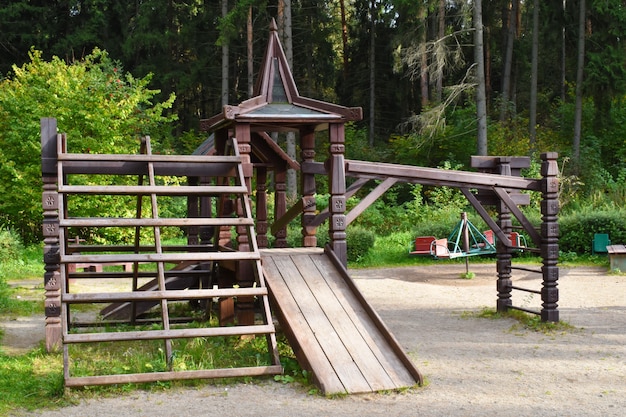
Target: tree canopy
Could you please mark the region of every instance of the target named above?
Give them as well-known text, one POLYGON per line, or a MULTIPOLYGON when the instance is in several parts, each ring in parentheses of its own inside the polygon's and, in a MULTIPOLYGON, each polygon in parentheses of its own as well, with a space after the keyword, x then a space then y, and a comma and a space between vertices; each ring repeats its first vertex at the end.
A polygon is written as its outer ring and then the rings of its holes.
MULTIPOLYGON (((361 106, 366 119, 352 127, 360 138, 364 130, 377 151, 362 153, 393 162, 439 167, 445 161, 467 165, 471 154, 476 154, 478 136, 489 154, 530 154, 542 151, 558 151, 564 159, 581 154, 581 158, 565 165, 580 176, 581 191, 589 193, 626 177, 625 113, 621 105, 626 91, 626 46, 622 39, 626 23, 626 11, 621 0, 588 0, 581 13, 581 0, 522 1, 518 0, 355 0, 347 1, 291 0, 293 71, 300 94, 348 106, 361 106), (483 54, 475 54, 476 12, 482 20, 483 54), (484 81, 484 97, 477 101, 475 86, 484 81), (584 54, 578 61, 579 41, 585 43, 584 54), (576 85, 579 72, 583 79, 576 100, 576 85), (477 119, 477 110, 486 115, 486 139, 483 118, 477 119)), ((2 127, 42 114, 59 118, 63 130, 79 132, 87 149, 89 140, 105 132, 108 122, 123 135, 134 135, 150 121, 178 121, 170 125, 173 140, 162 137, 175 152, 189 152, 189 139, 197 136, 198 120, 222 112, 222 45, 228 44, 227 85, 231 105, 249 97, 249 68, 258 71, 271 19, 282 13, 283 0, 180 1, 176 0, 109 1, 99 0, 16 0, 0 6, 0 77, 5 76, 2 86, 2 127), (20 109, 8 106, 20 89, 27 73, 33 90, 20 109), (84 90, 97 74, 97 70, 62 78, 62 71, 79 71, 77 64, 100 68, 98 87, 84 90), (37 77, 31 69, 48 63, 60 72, 37 77), (56 92, 68 104, 64 107, 51 99, 56 92), (109 79, 120 80, 124 88, 118 91, 109 79), (39 102, 37 89, 48 89, 39 102), (107 99, 92 93, 115 94, 107 99), (228 12, 222 17, 224 1, 228 12)), ((15 147, 1 169, 5 188, 25 174, 16 170, 16 163, 27 153, 36 152, 36 141, 21 145, 16 138, 35 134, 0 134, 3 146, 15 147)), ((6 220, 8 203, 1 203, 0 211, 6 220)))
POLYGON ((49 61, 43 61, 41 52, 32 48, 29 52, 30 62, 12 68, 12 77, 0 81, 0 160, 0 225, 16 229, 26 241, 33 241, 39 236, 42 215, 41 200, 41 174, 40 117, 57 117, 59 130, 67 133, 70 138, 68 150, 72 152, 115 153, 137 153, 139 135, 153 135, 157 138, 167 138, 171 122, 177 118, 174 114, 164 115, 165 110, 171 108, 176 96, 172 95, 162 103, 151 103, 158 91, 149 89, 150 76, 135 78, 109 57, 105 51, 95 49, 81 60, 68 63, 55 56, 49 61))

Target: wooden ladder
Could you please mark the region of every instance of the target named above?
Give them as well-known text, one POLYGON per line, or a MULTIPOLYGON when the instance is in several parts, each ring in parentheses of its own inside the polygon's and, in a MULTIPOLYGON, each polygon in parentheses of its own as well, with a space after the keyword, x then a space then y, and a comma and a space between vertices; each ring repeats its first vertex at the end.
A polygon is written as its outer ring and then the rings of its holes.
POLYGON ((183 379, 217 378, 279 374, 282 370, 279 359, 274 328, 261 263, 241 160, 234 138, 230 147, 235 155, 225 156, 156 155, 152 153, 149 137, 142 138, 142 154, 80 154, 67 152, 65 135, 59 135, 57 146, 57 164, 58 176, 62 338, 65 386, 76 386, 150 382, 183 379), (154 372, 103 372, 99 375, 75 375, 73 353, 82 346, 108 342, 139 343, 154 340, 162 340, 165 368, 154 372), (247 335, 264 335, 267 343, 267 363, 237 366, 232 364, 208 369, 181 370, 173 366, 173 358, 184 347, 183 340, 247 335), (259 300, 261 317, 252 324, 234 325, 207 324, 190 326, 175 323, 170 316, 170 303, 193 300, 209 301, 227 297, 238 297, 259 300), (79 325, 73 306, 80 304, 141 303, 146 302, 160 306, 160 316, 148 328, 137 319, 134 307, 124 329, 96 322, 79 325), (238 215, 184 218, 160 217, 158 201, 162 198, 185 198, 191 195, 231 198, 237 200, 238 215), (225 229, 236 227, 239 233, 246 232, 249 244, 247 250, 234 250, 217 245, 217 232, 214 244, 167 246, 161 241, 164 228, 197 227, 203 226, 225 229), (232 263, 242 261, 252 264, 254 286, 248 288, 203 286, 200 279, 222 262, 232 263), (115 217, 85 216, 81 209, 81 199, 99 199, 104 204, 111 199, 137 197, 136 217, 115 217), (135 236, 133 245, 77 244, 78 239, 69 238, 74 233, 103 228, 134 229, 135 236), (210 185, 169 185, 166 178, 190 176, 214 177, 210 185), (185 276, 197 277, 195 289, 170 287, 167 282, 185 276), (151 291, 138 291, 138 280, 144 278, 156 281, 151 291), (142 229, 152 229, 154 242, 141 245, 142 229), (103 266, 87 272, 75 272, 71 265, 94 265, 103 266), (133 282, 130 290, 119 290, 119 286, 104 286, 111 282, 133 282), (151 205, 149 217, 143 217, 142 202, 145 197, 151 205), (117 272, 111 265, 132 264, 132 271, 117 272), (87 291, 80 285, 73 285, 85 279, 91 280, 87 291), (128 179, 138 175, 137 185, 130 185, 128 179), (213 265, 207 270, 201 265, 213 265))

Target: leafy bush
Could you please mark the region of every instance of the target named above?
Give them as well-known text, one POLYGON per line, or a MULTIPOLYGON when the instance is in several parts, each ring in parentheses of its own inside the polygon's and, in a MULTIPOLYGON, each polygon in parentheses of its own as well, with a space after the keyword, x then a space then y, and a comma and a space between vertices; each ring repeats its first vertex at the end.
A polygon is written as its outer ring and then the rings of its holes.
POLYGON ((21 67, 13 66, 13 74, 0 81, 0 187, 0 221, 19 233, 24 243, 29 244, 40 240, 42 212, 41 201, 41 179, 40 118, 45 117, 56 117, 59 130, 68 134, 68 151, 73 152, 117 153, 136 152, 138 148, 137 136, 150 134, 156 143, 158 138, 169 134, 170 124, 176 116, 163 116, 166 109, 170 108, 174 100, 173 95, 163 103, 152 103, 159 91, 147 89, 151 76, 137 79, 126 73, 103 51, 96 49, 82 60, 69 64, 56 57, 49 62, 44 62, 41 51, 31 50, 30 56, 31 61, 21 67))
POLYGON ((591 244, 595 233, 607 233, 613 243, 621 243, 626 242, 626 210, 622 209, 608 209, 601 211, 588 209, 562 216, 559 221, 560 229, 559 249, 563 252, 574 252, 578 254, 591 253, 591 244))
POLYGON ((367 254, 374 245, 376 238, 375 233, 367 229, 360 227, 349 227, 347 230, 347 258, 348 262, 356 262, 361 258, 367 254))
MULTIPOLYGON (((8 229, 0 229, 0 263, 4 263, 15 260, 19 258, 23 250, 23 246, 21 241, 18 235, 12 231, 8 229)), ((0 275, 0 280, 4 278, 0 275)))

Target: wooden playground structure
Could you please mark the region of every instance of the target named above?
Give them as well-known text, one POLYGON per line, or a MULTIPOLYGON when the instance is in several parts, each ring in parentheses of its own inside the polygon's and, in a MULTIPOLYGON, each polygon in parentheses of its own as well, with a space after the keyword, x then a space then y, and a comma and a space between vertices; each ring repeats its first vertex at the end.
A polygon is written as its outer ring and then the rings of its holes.
POLYGON ((423 383, 420 373, 351 280, 347 270, 346 228, 353 220, 395 183, 406 182, 459 188, 496 237, 498 311, 516 308, 510 299, 513 289, 541 294, 542 310, 535 312, 545 321, 558 321, 558 187, 556 153, 542 154, 541 179, 520 178, 519 171, 530 163, 527 157, 474 157, 471 164, 478 172, 452 171, 401 165, 345 160, 344 123, 361 119, 362 109, 344 107, 299 96, 273 23, 254 97, 235 106, 225 106, 223 112, 201 123, 211 137, 192 155, 153 155, 148 137, 142 139, 140 153, 131 155, 80 154, 67 152, 68 137, 57 132, 56 119, 41 119, 44 224, 46 343, 48 350, 63 349, 65 386, 280 374, 282 370, 277 348, 274 318, 278 319, 302 367, 311 371, 315 382, 325 394, 367 392, 406 387, 423 383), (156 372, 74 375, 73 352, 85 344, 161 340, 167 369, 156 372), (219 367, 194 371, 177 369, 171 362, 185 341, 226 336, 265 337, 268 363, 219 367), (544 265, 535 271, 543 277, 542 289, 525 289, 512 284, 513 216, 531 240, 527 249, 539 253, 544 265), (137 203, 134 216, 109 218, 82 212, 80 202, 87 197, 105 203, 120 199, 137 203), (189 327, 189 321, 172 314, 170 305, 184 301, 217 311, 217 323, 189 327), (111 245, 77 240, 78 233, 101 228, 125 229, 135 236, 131 245, 111 245), (534 191, 542 194, 542 224, 537 228, 526 219, 518 205, 528 204, 528 195, 520 191, 534 191), (270 138, 270 132, 297 132, 301 157, 295 162, 270 138), (300 171, 300 199, 288 208, 285 185, 288 168, 300 171), (162 198, 182 199, 187 208, 186 217, 165 217, 159 209, 162 198), (287 224, 300 216, 303 248, 287 248, 287 224), (101 305, 101 320, 84 323, 75 311, 78 304, 101 305), (378 183, 356 207, 346 213, 346 200, 371 180, 378 183), (166 246, 162 238, 171 228, 183 229, 188 239, 186 245, 166 246), (328 220, 330 243, 324 250, 317 248, 316 229, 328 220), (274 214, 268 213, 267 189, 268 173, 273 172, 274 214), (323 161, 316 161, 316 141, 327 140, 329 157, 323 161), (315 194, 330 193, 329 210, 317 211, 315 194), (127 284, 127 289, 103 289, 102 283, 114 281, 127 284), (316 176, 328 176, 328 190, 318 190, 316 176), (80 290, 79 282, 89 282, 89 291, 80 290), (495 207, 497 219, 490 217, 487 207, 495 207), (274 236, 273 248, 269 248, 269 232, 274 236), (255 194, 254 214, 249 196, 255 194), (122 272, 113 265, 124 265, 122 272))

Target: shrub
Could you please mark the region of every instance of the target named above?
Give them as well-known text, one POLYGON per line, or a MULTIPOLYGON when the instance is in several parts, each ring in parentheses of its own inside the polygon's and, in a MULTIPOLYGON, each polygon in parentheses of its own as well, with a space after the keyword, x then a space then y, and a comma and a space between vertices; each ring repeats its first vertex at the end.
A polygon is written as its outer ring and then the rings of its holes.
MULTIPOLYGON (((21 67, 13 66, 13 73, 0 81, 0 190, 0 221, 19 233, 25 245, 41 240, 41 176, 40 117, 56 117, 60 131, 68 133, 68 152, 118 153, 135 152, 138 148, 137 136, 147 134, 152 135, 154 144, 158 146, 158 138, 168 136, 171 122, 177 117, 165 115, 175 99, 174 94, 162 103, 156 103, 154 98, 160 91, 147 89, 151 76, 136 78, 125 72, 103 51, 96 49, 82 60, 68 64, 55 56, 50 62, 43 61, 41 51, 34 50, 30 52, 31 61, 21 67)), ((98 204, 99 208, 106 207, 110 211, 122 208, 98 204)))
POLYGON ((348 262, 356 262, 361 258, 367 254, 374 245, 377 236, 370 230, 358 226, 356 227, 347 228, 347 258, 348 262))
POLYGON ((595 233, 607 233, 613 243, 621 243, 626 242, 626 210, 622 209, 607 209, 602 211, 592 210, 583 210, 562 216, 559 221, 560 231, 559 248, 561 252, 574 252, 580 254, 587 253, 591 253, 591 244, 595 233))
MULTIPOLYGON (((23 246, 21 241, 18 235, 12 231, 8 229, 0 229, 0 263, 4 263, 18 259, 20 257, 23 250, 23 246)), ((0 279, 4 279, 1 276, 0 279)))

